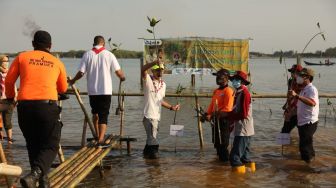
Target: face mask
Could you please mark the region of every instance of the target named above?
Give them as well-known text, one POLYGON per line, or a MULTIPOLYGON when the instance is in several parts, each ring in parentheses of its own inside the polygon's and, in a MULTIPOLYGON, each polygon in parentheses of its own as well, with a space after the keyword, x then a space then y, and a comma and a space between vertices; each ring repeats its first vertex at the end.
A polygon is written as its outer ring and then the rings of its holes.
POLYGON ((297 84, 303 84, 304 80, 303 77, 299 76, 297 76, 296 79, 297 84))
POLYGON ((240 88, 241 84, 241 80, 235 79, 232 81, 232 86, 237 89, 240 88))

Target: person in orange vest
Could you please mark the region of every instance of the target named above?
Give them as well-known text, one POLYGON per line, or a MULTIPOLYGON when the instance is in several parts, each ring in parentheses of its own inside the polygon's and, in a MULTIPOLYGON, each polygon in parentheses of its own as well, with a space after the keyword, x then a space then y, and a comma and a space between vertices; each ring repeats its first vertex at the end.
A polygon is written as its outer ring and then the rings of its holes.
POLYGON ((34 50, 20 53, 14 60, 11 65, 7 74, 5 82, 7 100, 14 100, 15 94, 15 85, 16 81, 20 76, 20 84, 17 98, 18 102, 17 108, 18 120, 19 126, 26 141, 26 146, 28 151, 28 155, 31 168, 31 172, 20 179, 21 187, 36 187, 37 181, 40 187, 49 187, 49 184, 47 175, 52 163, 56 156, 58 151, 61 134, 61 125, 58 120, 60 111, 57 105, 58 93, 65 93, 67 89, 67 84, 66 71, 63 63, 50 53, 52 43, 51 36, 48 32, 40 30, 35 32, 32 43, 34 50))
POLYGON ((228 151, 230 132, 230 128, 229 123, 227 119, 228 113, 232 111, 234 100, 234 93, 233 89, 228 86, 230 73, 227 69, 222 69, 213 75, 216 75, 216 82, 219 87, 214 90, 211 102, 206 113, 207 115, 206 119, 209 121, 213 119, 215 123, 213 125, 213 142, 216 149, 219 160, 225 162, 229 161, 229 151, 228 151))

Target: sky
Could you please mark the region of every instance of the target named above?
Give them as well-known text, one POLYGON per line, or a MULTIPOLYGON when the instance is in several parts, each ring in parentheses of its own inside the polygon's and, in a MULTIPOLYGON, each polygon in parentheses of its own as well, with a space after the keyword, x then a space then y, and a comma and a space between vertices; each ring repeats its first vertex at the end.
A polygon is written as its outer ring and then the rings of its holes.
POLYGON ((153 37, 145 30, 150 27, 146 16, 162 19, 155 28, 158 38, 196 37, 215 37, 227 39, 242 39, 251 38, 250 45, 250 51, 269 53, 281 50, 285 51, 292 50, 300 52, 311 38, 320 31, 317 26, 317 22, 320 22, 321 30, 325 32, 326 42, 319 36, 314 39, 307 48, 305 52, 314 52, 336 46, 336 0, 206 0, 93 0, 0 0, 0 52, 17 52, 32 49, 31 43, 32 39, 31 33, 37 29, 47 30, 52 35, 52 51, 86 50, 92 47, 94 35, 102 35, 107 39, 111 37, 113 43, 122 43, 121 48, 131 50, 142 51, 144 42, 140 38, 149 38, 153 37))

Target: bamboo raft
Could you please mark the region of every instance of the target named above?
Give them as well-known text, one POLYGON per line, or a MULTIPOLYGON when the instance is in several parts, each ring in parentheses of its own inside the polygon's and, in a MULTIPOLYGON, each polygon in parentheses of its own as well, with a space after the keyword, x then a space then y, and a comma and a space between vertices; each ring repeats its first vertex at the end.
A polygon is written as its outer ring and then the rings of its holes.
POLYGON ((120 136, 115 136, 111 135, 106 138, 105 143, 109 145, 109 147, 103 148, 95 147, 96 141, 89 142, 88 144, 77 152, 67 159, 56 168, 49 173, 48 176, 50 182, 50 186, 55 188, 62 187, 74 187, 84 179, 97 165, 101 164, 102 159, 110 152, 112 148, 118 148, 120 141, 120 136))

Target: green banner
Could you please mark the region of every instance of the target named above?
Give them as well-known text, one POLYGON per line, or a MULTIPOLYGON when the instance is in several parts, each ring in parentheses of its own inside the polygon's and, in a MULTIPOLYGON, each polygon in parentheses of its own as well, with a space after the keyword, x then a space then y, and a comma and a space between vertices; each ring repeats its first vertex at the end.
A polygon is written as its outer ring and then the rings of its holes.
POLYGON ((240 70, 248 73, 249 45, 249 39, 228 39, 230 40, 222 39, 200 38, 184 38, 182 39, 162 39, 154 41, 155 40, 144 40, 144 57, 145 63, 155 60, 158 49, 163 49, 164 55, 163 61, 166 68, 165 73, 176 74, 210 74, 217 71, 222 68, 225 68, 232 71, 240 70))

